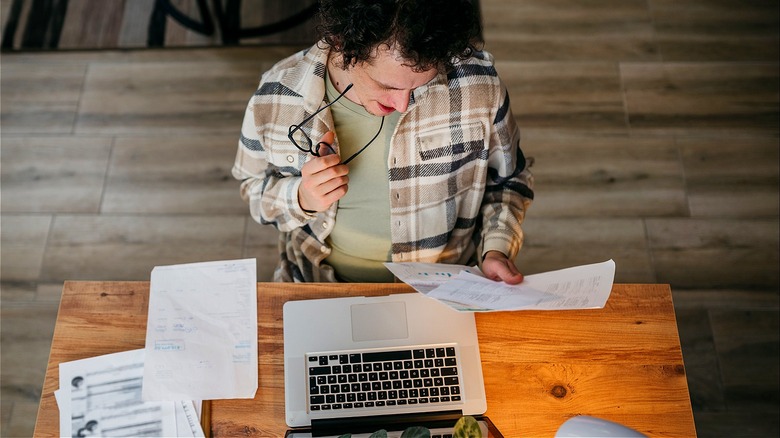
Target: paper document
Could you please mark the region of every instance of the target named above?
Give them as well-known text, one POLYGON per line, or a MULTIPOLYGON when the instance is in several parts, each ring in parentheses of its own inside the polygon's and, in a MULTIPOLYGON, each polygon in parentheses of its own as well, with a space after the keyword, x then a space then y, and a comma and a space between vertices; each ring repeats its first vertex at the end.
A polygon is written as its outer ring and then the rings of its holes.
POLYGON ((467 272, 482 276, 481 272, 478 267, 470 267, 462 265, 457 265, 413 262, 407 263, 392 263, 388 262, 383 264, 399 279, 413 287, 419 292, 425 294, 438 287, 457 276, 462 272, 467 272))
POLYGON ((615 264, 612 259, 604 262, 525 276, 524 281, 516 286, 487 279, 476 268, 458 265, 425 264, 417 263, 386 263, 387 267, 401 280, 412 286, 419 292, 443 302, 458 310, 465 311, 549 310, 603 308, 610 294, 615 275, 615 264), (456 276, 451 273, 457 271, 456 276))
POLYGON ((143 400, 202 400, 240 398, 253 398, 258 387, 256 259, 211 262, 155 267, 151 275, 150 297, 146 335, 143 395, 143 400))
POLYGON ((196 421, 197 435, 192 431, 179 433, 176 426, 177 420, 174 402, 168 401, 143 402, 141 395, 144 355, 144 349, 139 349, 59 364, 60 387, 55 393, 60 413, 60 436, 67 437, 102 436, 203 436, 202 430, 196 421))

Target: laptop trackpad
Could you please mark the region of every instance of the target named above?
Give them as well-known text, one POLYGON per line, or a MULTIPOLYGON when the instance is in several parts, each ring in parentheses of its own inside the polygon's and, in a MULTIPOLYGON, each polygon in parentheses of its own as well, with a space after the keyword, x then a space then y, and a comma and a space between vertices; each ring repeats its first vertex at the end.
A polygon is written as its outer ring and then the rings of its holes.
POLYGON ((384 303, 366 304, 355 304, 351 306, 352 328, 352 333, 353 341, 365 341, 399 339, 409 338, 406 311, 404 302, 382 302, 384 303))

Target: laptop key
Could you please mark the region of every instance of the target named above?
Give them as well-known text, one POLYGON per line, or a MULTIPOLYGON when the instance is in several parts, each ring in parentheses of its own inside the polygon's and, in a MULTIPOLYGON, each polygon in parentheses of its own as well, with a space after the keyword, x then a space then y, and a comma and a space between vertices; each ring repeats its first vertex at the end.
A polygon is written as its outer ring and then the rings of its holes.
POLYGON ((310 367, 309 370, 309 375, 312 376, 330 374, 331 370, 332 369, 328 366, 323 366, 319 367, 310 367))
POLYGON ((453 367, 444 367, 446 368, 441 368, 441 375, 444 376, 457 376, 458 372, 457 368, 453 367))

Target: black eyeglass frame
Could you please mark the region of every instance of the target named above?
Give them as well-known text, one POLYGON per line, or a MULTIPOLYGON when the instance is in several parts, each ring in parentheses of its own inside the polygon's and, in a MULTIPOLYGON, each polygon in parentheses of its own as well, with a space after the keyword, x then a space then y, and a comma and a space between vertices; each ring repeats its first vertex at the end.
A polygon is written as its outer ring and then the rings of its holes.
MULTIPOLYGON (((323 146, 328 148, 332 154, 336 153, 332 146, 325 142, 318 142, 315 147, 310 137, 305 132, 302 127, 319 113, 335 103, 349 91, 354 86, 350 83, 333 101, 320 108, 312 114, 306 118, 300 123, 289 126, 288 131, 288 139, 300 150, 311 154, 316 157, 322 156, 320 151, 323 146), (294 134, 299 131, 309 146, 304 148, 295 141, 294 134)), ((361 153, 377 138, 383 127, 384 117, 382 118, 379 129, 373 138, 362 148, 347 159, 341 162, 347 164, 361 153)))

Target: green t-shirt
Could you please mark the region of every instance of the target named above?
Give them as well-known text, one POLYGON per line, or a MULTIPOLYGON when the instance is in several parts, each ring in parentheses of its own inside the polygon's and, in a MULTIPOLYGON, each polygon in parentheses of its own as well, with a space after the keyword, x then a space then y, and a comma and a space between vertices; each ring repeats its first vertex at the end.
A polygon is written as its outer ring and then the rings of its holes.
MULTIPOLYGON (((349 182, 347 194, 339 201, 335 225, 327 241, 333 252, 324 260, 334 268, 339 280, 351 282, 394 282, 394 277, 382 263, 391 260, 390 209, 387 160, 391 136, 400 116, 397 111, 383 119, 369 113, 361 106, 343 97, 330 107, 334 120, 342 161, 346 159, 366 145, 376 134, 381 124, 382 130, 375 141, 349 163, 349 182)), ((326 74, 326 90, 328 99, 332 102, 339 94, 326 74)))

